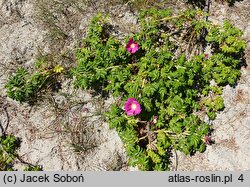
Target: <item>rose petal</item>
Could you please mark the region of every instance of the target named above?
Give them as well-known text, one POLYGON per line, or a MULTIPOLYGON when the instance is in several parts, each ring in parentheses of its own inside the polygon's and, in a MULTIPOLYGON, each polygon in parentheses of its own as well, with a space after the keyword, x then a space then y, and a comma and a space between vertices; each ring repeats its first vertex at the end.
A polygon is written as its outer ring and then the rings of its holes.
POLYGON ((141 112, 141 107, 137 100, 134 98, 128 98, 128 99, 125 103, 124 107, 123 107, 125 111, 128 116, 140 114, 141 112), (137 106, 133 108, 132 106, 134 105, 137 106))

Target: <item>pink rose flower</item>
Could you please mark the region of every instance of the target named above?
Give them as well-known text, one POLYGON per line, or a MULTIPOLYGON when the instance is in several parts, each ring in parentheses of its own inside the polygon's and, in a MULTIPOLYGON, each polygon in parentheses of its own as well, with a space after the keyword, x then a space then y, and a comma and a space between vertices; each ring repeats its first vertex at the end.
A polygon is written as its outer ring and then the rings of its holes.
POLYGON ((139 47, 137 43, 132 39, 134 38, 130 38, 126 46, 126 50, 132 54, 136 52, 137 50, 138 52, 139 47))
POLYGON ((137 115, 141 113, 141 107, 137 100, 134 98, 128 98, 128 99, 125 104, 124 107, 124 109, 126 113, 128 116, 137 115))

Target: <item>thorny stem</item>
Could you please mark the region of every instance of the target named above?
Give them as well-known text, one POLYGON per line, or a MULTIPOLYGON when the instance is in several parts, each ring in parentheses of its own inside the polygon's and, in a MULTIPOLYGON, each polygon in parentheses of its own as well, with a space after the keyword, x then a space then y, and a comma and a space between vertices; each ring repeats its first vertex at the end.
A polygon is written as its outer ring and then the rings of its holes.
POLYGON ((191 34, 189 41, 186 48, 186 53, 190 52, 189 51, 192 40, 195 35, 195 31, 194 30, 191 34))
POLYGON ((206 14, 205 20, 208 21, 208 16, 210 5, 210 0, 206 0, 205 4, 204 11, 206 14))
POLYGON ((181 17, 185 17, 185 15, 183 14, 175 16, 167 17, 160 19, 160 21, 167 21, 172 19, 176 19, 181 17))
MULTIPOLYGON (((122 67, 122 65, 115 65, 117 66, 112 66, 105 68, 108 70, 109 69, 122 67)), ((133 64, 127 64, 127 66, 135 66, 139 64, 135 63, 133 64)))
MULTIPOLYGON (((179 134, 175 134, 174 132, 166 130, 163 131, 163 132, 168 135, 172 136, 173 137, 179 137, 179 134)), ((189 136, 190 135, 189 131, 185 131, 187 132, 182 132, 181 135, 189 136)), ((144 136, 139 138, 139 140, 140 140, 144 139, 148 137, 148 135, 146 135, 144 136)), ((157 133, 163 130, 157 130, 152 132, 157 133)))
MULTIPOLYGON (((208 21, 208 16, 210 5, 210 0, 206 0, 205 3, 204 11, 205 13, 205 19, 204 17, 205 21, 208 21)), ((205 27, 203 27, 201 36, 201 40, 204 41, 205 41, 205 38, 207 34, 207 31, 205 27)), ((203 46, 203 52, 205 50, 205 46, 203 46)))
POLYGON ((177 171, 178 165, 178 155, 176 149, 174 149, 175 157, 175 164, 174 171, 177 171))
MULTIPOLYGON (((166 134, 170 134, 175 135, 175 133, 171 131, 166 130, 162 131, 166 134)), ((187 132, 182 132, 183 135, 190 135, 189 131, 185 131, 187 132)), ((163 130, 157 130, 153 132, 155 132, 157 133, 163 130)))
POLYGON ((138 139, 140 140, 144 139, 148 137, 148 135, 146 135, 140 138, 138 139))

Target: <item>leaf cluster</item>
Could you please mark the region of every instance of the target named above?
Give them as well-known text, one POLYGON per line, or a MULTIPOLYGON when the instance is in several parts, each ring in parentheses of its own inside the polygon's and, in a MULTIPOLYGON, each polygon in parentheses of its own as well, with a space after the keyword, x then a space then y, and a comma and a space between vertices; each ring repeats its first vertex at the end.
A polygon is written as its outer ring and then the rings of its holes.
MULTIPOLYGON (((0 171, 14 171, 14 163, 19 157, 17 152, 20 146, 21 140, 18 138, 12 135, 5 135, 0 137, 0 171)), ((42 167, 37 165, 33 165, 26 163, 24 163, 29 165, 25 167, 24 171, 42 171, 42 167)))
POLYGON ((103 18, 101 14, 94 17, 91 23, 86 37, 83 41, 83 46, 77 51, 77 66, 71 71, 76 80, 74 85, 86 89, 98 87, 102 90, 122 98, 118 103, 113 105, 106 115, 111 128, 116 128, 126 148, 130 165, 137 166, 142 170, 168 170, 170 153, 172 149, 180 150, 186 154, 193 154, 197 151, 202 152, 206 149, 204 138, 211 131, 210 126, 194 114, 198 111, 205 111, 210 119, 216 118, 216 112, 224 108, 223 98, 219 96, 222 92, 222 86, 228 84, 233 85, 241 73, 238 69, 245 46, 245 42, 240 38, 242 34, 240 30, 234 27, 227 20, 223 26, 215 26, 201 19, 202 15, 200 10, 189 10, 183 11, 176 15, 169 9, 160 10, 153 8, 141 12, 139 16, 140 32, 134 34, 133 39, 141 46, 135 54, 129 54, 125 47, 129 37, 122 43, 106 32, 107 18, 103 18), (198 38, 200 37, 203 29, 207 29, 206 43, 212 47, 212 55, 208 57, 201 51, 193 56, 186 56, 183 52, 181 44, 195 43, 196 47, 200 45, 198 38), (140 115, 127 117, 122 108, 126 100, 131 97, 136 98, 143 109, 140 115), (153 122, 154 116, 158 117, 157 122, 153 122), (211 85, 212 79, 216 84, 211 85))
POLYGON ((57 82, 57 74, 52 67, 48 66, 46 61, 44 60, 46 59, 38 59, 36 63, 36 67, 35 70, 30 73, 27 69, 22 67, 17 69, 14 75, 10 76, 6 84, 5 83, 5 87, 7 91, 7 96, 12 99, 17 101, 22 102, 34 103, 41 94, 43 92, 50 86, 51 86, 57 82))
POLYGON ((1 136, 0 139, 0 171, 12 171, 13 169, 13 162, 17 156, 17 150, 20 146, 20 140, 14 136, 10 135, 5 135, 7 136, 1 136))

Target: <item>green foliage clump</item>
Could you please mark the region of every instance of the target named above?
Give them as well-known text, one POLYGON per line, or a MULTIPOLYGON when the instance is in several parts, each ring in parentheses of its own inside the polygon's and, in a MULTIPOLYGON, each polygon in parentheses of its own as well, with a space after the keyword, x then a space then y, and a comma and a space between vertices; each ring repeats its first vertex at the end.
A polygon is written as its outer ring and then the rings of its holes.
POLYGON ((17 156, 17 150, 20 146, 20 140, 14 136, 10 135, 5 135, 7 136, 1 136, 0 139, 0 171, 13 171, 13 162, 17 156))
POLYGON ((24 171, 43 171, 42 167, 38 165, 39 166, 32 166, 30 165, 25 167, 24 171))
POLYGON ((211 58, 207 60, 207 66, 203 69, 207 72, 211 72, 211 76, 218 84, 223 85, 229 84, 231 85, 235 84, 236 81, 240 75, 239 65, 240 63, 240 56, 243 52, 246 46, 246 42, 240 39, 243 33, 238 29, 234 27, 226 20, 222 28, 218 26, 210 28, 209 32, 206 38, 208 44, 212 46, 214 50, 214 54, 211 58))
MULTIPOLYGON (((20 139, 12 135, 2 135, 4 136, 0 136, 0 171, 14 171, 13 165, 14 167, 14 162, 18 160, 19 158, 17 151, 18 151, 21 142, 20 139)), ((40 166, 33 165, 26 163, 23 164, 27 164, 29 165, 25 167, 24 171, 42 171, 42 167, 40 166)))
POLYGON ((83 41, 83 46, 77 51, 77 65, 71 72, 75 79, 75 85, 85 89, 98 88, 121 98, 117 103, 113 105, 107 114, 107 118, 111 128, 116 128, 126 148, 130 165, 137 166, 142 170, 169 170, 169 158, 172 149, 179 150, 187 154, 193 154, 197 151, 202 152, 206 149, 204 138, 212 128, 195 114, 200 111, 204 111, 210 119, 215 119, 217 111, 224 109, 223 99, 220 95, 222 91, 222 86, 227 84, 234 85, 240 75, 239 67, 241 60, 241 55, 246 45, 241 38, 242 32, 226 21, 223 26, 215 26, 201 19, 203 15, 200 10, 187 10, 174 15, 170 9, 158 10, 153 8, 141 12, 139 16, 140 32, 134 34, 133 38, 139 45, 139 50, 134 54, 130 54, 125 47, 129 37, 122 43, 104 29, 108 26, 108 19, 99 14, 93 18, 86 37, 83 41), (199 39, 204 28, 208 33, 206 39, 207 44, 211 46, 212 55, 207 56, 201 51, 193 55, 186 56, 183 51, 182 44, 200 46, 199 39), (136 116, 127 116, 122 108, 127 98, 136 98, 142 106, 142 112, 136 116), (215 84, 210 84, 213 79, 215 84), (157 121, 154 120, 157 115, 157 121))
POLYGON ((46 61, 46 60, 42 58, 43 59, 38 59, 36 63, 36 67, 34 71, 30 73, 28 71, 26 68, 18 68, 14 75, 11 76, 5 86, 5 87, 7 91, 7 96, 12 99, 21 102, 27 102, 32 103, 36 101, 41 92, 45 90, 50 86, 57 82, 56 77, 59 72, 60 74, 60 66, 59 69, 57 64, 54 69, 48 65, 46 61))

